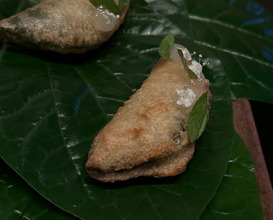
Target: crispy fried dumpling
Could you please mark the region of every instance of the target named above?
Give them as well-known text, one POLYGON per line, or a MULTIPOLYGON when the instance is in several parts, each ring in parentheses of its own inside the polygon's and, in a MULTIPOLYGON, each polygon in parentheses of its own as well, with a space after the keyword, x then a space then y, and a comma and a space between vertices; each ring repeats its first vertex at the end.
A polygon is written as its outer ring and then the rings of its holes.
POLYGON ((116 15, 104 9, 97 8, 91 4, 89 0, 42 0, 39 4, 9 18, 0 21, 0 36, 4 37, 10 42, 37 49, 56 51, 60 53, 83 53, 97 47, 109 39, 118 28, 123 21, 129 7, 129 0, 128 1, 127 5, 120 15, 116 15))
MULTIPOLYGON (((181 173, 186 169, 186 165, 192 157, 194 152, 194 143, 191 143, 188 130, 188 122, 190 113, 196 101, 204 94, 209 92, 209 83, 202 73, 202 67, 198 62, 191 60, 191 56, 185 48, 179 45, 174 45, 170 59, 165 60, 162 57, 152 70, 148 78, 137 92, 131 96, 129 100, 125 102, 123 107, 120 107, 112 119, 99 133, 95 138, 90 149, 86 166, 89 176, 100 181, 111 182, 133 178, 140 176, 149 176, 160 177, 173 176, 181 173), (181 49, 188 66, 193 70, 197 77, 194 79, 190 78, 176 49, 181 49)), ((210 97, 208 94, 208 101, 210 97)))

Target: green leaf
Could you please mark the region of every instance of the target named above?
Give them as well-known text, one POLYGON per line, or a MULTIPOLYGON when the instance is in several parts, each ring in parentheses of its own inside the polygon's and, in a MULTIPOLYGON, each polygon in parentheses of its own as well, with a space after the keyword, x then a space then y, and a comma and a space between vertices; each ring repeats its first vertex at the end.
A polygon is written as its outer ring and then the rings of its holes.
MULTIPOLYGON (((229 89, 227 81, 221 76, 221 72, 214 72, 212 68, 208 73, 215 77, 215 86, 211 86, 215 97, 223 96, 223 101, 214 100, 213 105, 214 112, 211 117, 210 124, 212 129, 206 142, 210 147, 206 153, 206 147, 200 147, 201 151, 197 151, 195 157, 186 173, 174 179, 156 180, 143 179, 112 185, 99 184, 90 180, 87 176, 84 167, 90 145, 94 136, 109 119, 108 115, 114 113, 122 104, 122 100, 126 100, 132 91, 110 73, 108 68, 114 69, 120 67, 116 63, 110 65, 109 60, 118 59, 119 52, 112 50, 111 57, 79 65, 60 64, 57 59, 53 62, 46 61, 25 54, 7 51, 2 58, 1 73, 7 73, 10 69, 11 75, 1 75, 2 82, 7 86, 1 86, 3 92, 1 97, 2 103, 2 113, 0 123, 0 139, 1 145, 0 152, 3 158, 39 192, 61 208, 84 219, 94 218, 99 219, 109 219, 113 216, 133 216, 140 219, 140 214, 144 214, 148 219, 156 219, 159 214, 164 219, 169 217, 169 212, 173 212, 178 216, 189 215, 196 218, 211 199, 218 187, 225 171, 233 139, 231 103, 229 89), (8 124, 16 124, 16 130, 8 124), (219 161, 215 169, 213 161, 219 161), (164 204, 167 200, 172 209, 164 204), (181 204, 188 208, 180 210, 181 204), (195 196, 202 193, 202 198, 195 196), (127 200, 133 196, 135 200, 127 200), (221 112, 220 116, 214 113, 221 112), (20 71, 24 68, 24 74, 20 71), (153 206, 159 207, 153 210, 153 206), (214 172, 207 172, 207 169, 214 172), (12 59, 12 64, 8 61, 12 59), (162 199, 157 199, 158 195, 162 199)), ((132 68, 128 65, 121 65, 130 73, 127 68, 132 68)), ((135 71, 131 76, 138 75, 135 71)))
POLYGON ((44 199, 21 179, 16 173, 1 160, 0 161, 0 167, 1 165, 0 174, 0 212, 0 219, 9 219, 13 220, 18 219, 27 219, 46 220, 50 219, 59 220, 63 220, 76 219, 59 209, 48 201, 44 199))
POLYGON ((174 35, 172 34, 168 34, 170 35, 165 36, 161 42, 158 51, 159 49, 159 53, 165 60, 169 59, 171 51, 171 49, 174 43, 175 39, 174 35))
POLYGON ((203 132, 205 128, 206 123, 207 107, 207 98, 208 94, 207 92, 202 95, 199 98, 195 103, 190 113, 188 125, 189 134, 190 140, 192 143, 200 137, 200 136, 203 132))
MULTIPOLYGON (((55 205, 68 212, 85 219, 198 219, 207 207, 215 207, 215 203, 224 203, 223 198, 210 205, 210 201, 222 194, 218 189, 222 186, 231 151, 235 141, 232 119, 231 99, 245 97, 273 103, 273 68, 269 56, 272 49, 272 38, 269 34, 273 16, 264 10, 258 15, 248 11, 249 4, 257 4, 253 1, 234 1, 234 5, 227 1, 209 0, 199 1, 167 0, 149 1, 140 0, 131 2, 130 11, 124 24, 110 40, 95 51, 80 56, 67 56, 16 49, 0 39, 0 156, 39 193, 41 201, 45 197, 55 205), (111 118, 116 111, 143 82, 158 59, 157 49, 161 39, 169 33, 175 34, 177 43, 183 44, 191 51, 196 51, 208 59, 209 66, 204 68, 204 72, 211 81, 212 103, 209 121, 203 134, 196 143, 196 151, 185 173, 174 178, 156 179, 143 178, 115 184, 104 184, 88 179, 84 167, 88 151, 95 135, 111 118), (265 17, 262 23, 244 25, 245 19, 265 17)), ((30 5, 30 1, 0 0, 0 18, 6 18, 30 5)), ((254 180, 245 181, 245 189, 252 189, 254 180)), ((257 199, 256 188, 254 193, 250 191, 242 193, 257 199)), ((245 204, 256 210, 256 205, 249 201, 245 204)), ((228 198, 235 203, 237 197, 228 198)), ((244 219, 243 213, 239 218, 244 219)), ((243 174, 242 181, 246 180, 243 174)))
POLYGON ((178 49, 177 51, 182 61, 184 67, 186 71, 191 79, 198 79, 197 75, 188 67, 187 62, 183 54, 182 50, 178 49))
POLYGON ((216 194, 213 199, 202 214, 201 219, 241 219, 242 215, 246 219, 263 219, 258 189, 255 176, 253 162, 251 156, 248 151, 247 148, 239 136, 240 135, 236 135, 235 144, 233 148, 231 157, 228 164, 228 168, 220 186, 216 194), (249 187, 244 187, 247 185, 249 187))

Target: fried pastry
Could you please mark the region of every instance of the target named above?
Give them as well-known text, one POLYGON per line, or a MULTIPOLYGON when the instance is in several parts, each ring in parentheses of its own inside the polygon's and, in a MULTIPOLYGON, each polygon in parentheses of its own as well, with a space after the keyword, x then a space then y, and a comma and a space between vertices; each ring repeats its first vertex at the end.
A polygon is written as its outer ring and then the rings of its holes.
POLYGON ((0 35, 10 42, 18 44, 35 49, 55 51, 61 53, 84 53, 97 47, 109 39, 118 28, 124 19, 129 7, 129 0, 124 10, 118 15, 111 13, 107 9, 97 8, 91 4, 89 0, 42 0, 39 4, 9 18, 0 21, 0 35))
MULTIPOLYGON (((118 180, 125 180, 141 176, 149 176, 160 177, 173 176, 181 173, 186 169, 186 165, 192 157, 194 152, 194 144, 190 141, 188 129, 189 116, 196 101, 204 94, 209 93, 209 83, 202 73, 202 66, 197 62, 192 59, 187 49, 180 45, 174 45, 171 54, 170 58, 166 60, 161 58, 152 70, 150 75, 144 82, 140 89, 125 102, 123 107, 120 107, 112 119, 99 133, 95 138, 90 149, 86 166, 89 176, 100 181, 109 182, 114 182, 118 180), (195 79, 190 78, 189 74, 178 53, 179 49, 183 54, 183 59, 187 62, 187 66, 197 75, 195 79)), ((206 99, 209 103, 210 96, 209 94, 206 99)))

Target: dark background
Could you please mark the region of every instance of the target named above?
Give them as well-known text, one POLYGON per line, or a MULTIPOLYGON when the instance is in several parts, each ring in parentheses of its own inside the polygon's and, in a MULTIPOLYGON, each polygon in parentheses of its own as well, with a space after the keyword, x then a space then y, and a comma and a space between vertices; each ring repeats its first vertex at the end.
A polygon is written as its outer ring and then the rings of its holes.
POLYGON ((271 0, 256 0, 259 2, 266 8, 272 12, 273 12, 273 1, 271 0))
POLYGON ((273 184, 273 139, 272 141, 273 135, 273 128, 272 130, 273 122, 273 105, 271 104, 264 103, 255 101, 250 101, 255 122, 262 148, 268 171, 270 176, 272 186, 273 184))
MULTIPOLYGON (((255 101, 250 101, 257 129, 261 144, 265 159, 270 177, 272 186, 273 184, 273 132, 273 128, 272 130, 273 122, 273 105, 271 104, 263 103, 255 101)), ((273 0, 256 0, 261 4, 267 9, 273 13, 273 0)))

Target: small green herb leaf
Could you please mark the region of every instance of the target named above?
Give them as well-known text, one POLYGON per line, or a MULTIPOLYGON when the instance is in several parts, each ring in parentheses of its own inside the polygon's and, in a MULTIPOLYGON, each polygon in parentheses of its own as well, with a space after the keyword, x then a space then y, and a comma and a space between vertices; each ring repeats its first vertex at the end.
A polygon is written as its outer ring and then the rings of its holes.
POLYGON ((179 55, 180 56, 185 69, 186 70, 188 74, 191 79, 198 79, 197 75, 188 67, 186 60, 184 57, 182 50, 178 49, 177 51, 179 55))
POLYGON ((205 128, 207 119, 207 97, 208 93, 206 92, 197 100, 193 107, 189 117, 189 121, 188 125, 190 141, 193 142, 199 138, 203 132, 205 128))
POLYGON ((112 13, 118 15, 116 14, 121 14, 121 11, 119 7, 115 2, 114 0, 106 0, 108 1, 102 0, 90 0, 90 1, 96 8, 100 8, 105 9, 112 13))
POLYGON ((162 41, 161 40, 160 46, 158 50, 160 55, 165 59, 167 60, 170 57, 171 49, 174 43, 175 37, 174 39, 174 35, 170 34, 166 36, 165 36, 162 41))

